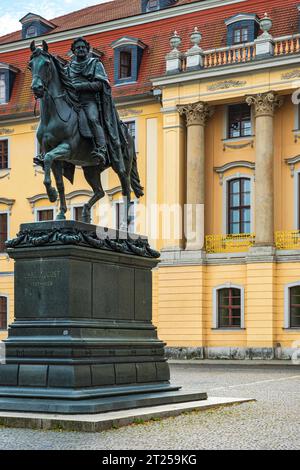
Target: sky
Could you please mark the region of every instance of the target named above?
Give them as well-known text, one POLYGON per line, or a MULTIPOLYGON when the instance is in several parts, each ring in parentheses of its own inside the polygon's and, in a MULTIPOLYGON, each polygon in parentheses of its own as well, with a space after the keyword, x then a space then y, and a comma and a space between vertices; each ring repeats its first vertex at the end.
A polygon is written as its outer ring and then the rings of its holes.
POLYGON ((21 29, 21 25, 18 20, 30 12, 38 14, 47 19, 49 19, 89 6, 106 2, 112 0, 0 0, 0 37, 11 32, 21 29))

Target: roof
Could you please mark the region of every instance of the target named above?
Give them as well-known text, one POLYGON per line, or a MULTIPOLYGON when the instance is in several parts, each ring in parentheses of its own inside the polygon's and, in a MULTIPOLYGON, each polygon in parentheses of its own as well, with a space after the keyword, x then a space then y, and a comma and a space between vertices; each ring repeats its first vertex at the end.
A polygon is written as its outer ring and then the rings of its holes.
MULTIPOLYGON (((142 14, 141 5, 141 0, 116 0, 92 6, 58 17, 51 19, 50 22, 57 26, 47 34, 52 34, 91 25, 100 24, 114 20, 125 18, 142 14)), ((0 44, 4 44, 16 41, 21 40, 21 30, 0 37, 0 44)), ((172 7, 195 2, 200 0, 177 0, 176 4, 170 6, 172 7)))
MULTIPOLYGON (((226 46, 227 29, 224 20, 241 12, 252 14, 262 17, 267 9, 273 20, 272 35, 276 37, 293 34, 299 32, 299 14, 297 7, 299 0, 285 0, 284 5, 282 0, 249 0, 245 2, 227 5, 182 15, 179 21, 178 17, 172 17, 120 29, 108 31, 87 36, 91 45, 103 53, 102 61, 113 85, 114 52, 111 44, 124 36, 136 37, 148 47, 144 50, 137 83, 113 87, 114 97, 120 99, 145 94, 151 94, 151 78, 165 74, 165 56, 170 50, 169 39, 172 32, 176 29, 182 38, 181 51, 187 51, 191 46, 189 36, 196 25, 201 32, 203 37, 201 45, 204 50, 226 46)), ((23 49, 0 54, 0 62, 8 63, 21 70, 16 79, 10 103, 0 106, 0 116, 28 112, 32 112, 34 102, 30 88, 31 74, 27 67, 30 51, 23 49)), ((71 39, 50 44, 50 52, 68 59, 67 53, 70 49, 71 39)), ((136 11, 132 9, 141 1, 132 0, 129 2, 121 0, 116 0, 115 5, 125 5, 126 11, 136 11)), ((83 10, 84 14, 92 14, 94 7, 83 10)), ((111 6, 115 2, 101 5, 101 12, 104 5, 111 6)), ((185 0, 179 0, 177 5, 188 2, 185 0)), ((80 13, 76 13, 78 22, 80 13)), ((57 23, 57 18, 52 21, 57 23)))

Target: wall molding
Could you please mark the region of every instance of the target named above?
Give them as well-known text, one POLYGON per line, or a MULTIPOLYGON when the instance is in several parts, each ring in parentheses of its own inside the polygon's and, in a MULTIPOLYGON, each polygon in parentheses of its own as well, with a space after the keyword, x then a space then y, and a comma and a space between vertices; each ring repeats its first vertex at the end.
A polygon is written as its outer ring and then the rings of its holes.
POLYGON ((223 184, 224 174, 228 171, 239 167, 246 168, 248 168, 252 170, 255 170, 255 164, 254 162, 246 161, 232 161, 234 162, 227 163, 220 167, 214 167, 214 171, 219 175, 220 183, 221 187, 223 184))
POLYGON ((8 207, 8 211, 9 215, 11 215, 13 204, 14 206, 15 200, 16 199, 9 199, 2 197, 0 197, 0 204, 6 205, 8 207))

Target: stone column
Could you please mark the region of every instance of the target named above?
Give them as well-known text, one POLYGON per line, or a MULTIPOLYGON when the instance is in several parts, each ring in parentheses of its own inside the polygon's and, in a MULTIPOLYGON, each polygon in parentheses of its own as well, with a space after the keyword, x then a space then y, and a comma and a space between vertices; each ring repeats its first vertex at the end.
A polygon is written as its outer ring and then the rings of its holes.
POLYGON ((254 107, 255 115, 256 151, 255 176, 255 220, 256 246, 273 246, 274 242, 274 178, 273 174, 274 160, 274 112, 276 108, 282 106, 283 98, 278 96, 275 92, 271 91, 266 93, 249 96, 246 99, 247 104, 254 107))
POLYGON ((186 173, 186 219, 190 228, 196 235, 192 238, 187 239, 186 246, 186 250, 201 250, 204 246, 204 214, 205 192, 205 127, 208 119, 213 113, 213 108, 204 102, 197 102, 197 103, 180 106, 178 106, 179 113, 186 118, 187 132, 187 150, 186 173), (201 218, 199 227, 196 227, 197 216, 201 218))

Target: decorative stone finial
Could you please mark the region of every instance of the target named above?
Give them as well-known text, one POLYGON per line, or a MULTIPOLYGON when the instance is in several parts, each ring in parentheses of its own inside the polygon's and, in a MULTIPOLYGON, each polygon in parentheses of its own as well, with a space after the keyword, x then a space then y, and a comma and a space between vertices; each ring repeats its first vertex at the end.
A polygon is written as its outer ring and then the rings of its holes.
POLYGON ((194 45, 187 51, 186 56, 186 70, 190 70, 203 67, 203 52, 200 46, 199 45, 201 41, 202 37, 202 35, 198 29, 196 26, 190 36, 191 41, 194 45))
POLYGON ((263 32, 263 33, 260 37, 268 38, 272 37, 270 33, 268 32, 271 30, 273 23, 272 19, 269 17, 267 13, 265 13, 263 18, 259 20, 260 28, 263 32))
POLYGON ((166 72, 169 73, 177 73, 181 71, 182 69, 182 54, 179 50, 178 48, 180 47, 182 41, 177 31, 175 31, 171 37, 170 40, 170 45, 172 49, 166 56, 166 72))
POLYGON ((198 29, 198 27, 195 27, 190 37, 192 43, 194 48, 198 48, 202 38, 202 34, 201 33, 198 29))
POLYGON ((170 39, 170 44, 172 48, 173 51, 178 51, 178 49, 182 42, 181 38, 178 34, 177 31, 174 31, 174 32, 170 39))

